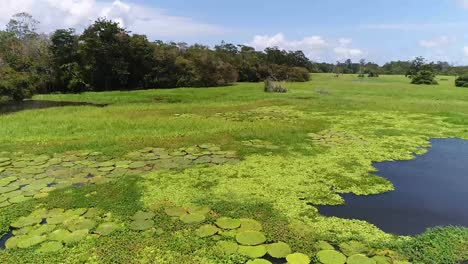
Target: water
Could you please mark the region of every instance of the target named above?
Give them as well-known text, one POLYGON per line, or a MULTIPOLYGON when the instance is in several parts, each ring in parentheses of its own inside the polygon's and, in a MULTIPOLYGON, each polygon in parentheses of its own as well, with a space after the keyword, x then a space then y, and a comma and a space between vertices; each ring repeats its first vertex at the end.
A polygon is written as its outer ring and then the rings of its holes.
POLYGON ((0 239, 0 249, 4 250, 6 248, 5 245, 6 241, 12 237, 13 237, 13 233, 14 232, 10 231, 2 237, 0 239))
POLYGON ((387 232, 402 235, 414 235, 422 233, 428 228, 438 226, 468 226, 468 141, 459 139, 433 139, 432 147, 426 155, 420 156, 411 161, 386 162, 373 164, 378 170, 378 175, 386 178, 394 184, 395 191, 383 194, 371 196, 358 196, 349 194, 343 195, 346 205, 342 206, 320 206, 319 210, 321 214, 328 216, 334 216, 342 218, 364 220, 373 224, 387 232))
POLYGON ((76 106, 86 106, 105 107, 105 104, 96 104, 84 102, 77 102, 57 101, 35 100, 26 100, 22 102, 10 102, 0 103, 0 115, 12 113, 26 110, 35 109, 42 109, 55 107, 76 106))

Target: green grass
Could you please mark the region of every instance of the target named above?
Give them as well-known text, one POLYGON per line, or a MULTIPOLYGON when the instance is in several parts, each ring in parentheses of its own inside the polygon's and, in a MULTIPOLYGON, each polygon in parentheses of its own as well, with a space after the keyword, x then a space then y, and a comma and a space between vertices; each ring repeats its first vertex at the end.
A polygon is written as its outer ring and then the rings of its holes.
POLYGON ((347 75, 336 78, 327 74, 313 74, 310 83, 288 83, 288 94, 268 94, 263 92, 263 83, 237 84, 228 87, 95 93, 72 95, 39 95, 34 99, 81 101, 110 104, 104 108, 85 106, 25 111, 0 117, 0 151, 48 154, 77 150, 101 151, 107 156, 118 158, 129 152, 151 146, 172 149, 206 143, 218 144, 224 149, 237 151, 242 159, 239 164, 208 167, 195 167, 180 171, 157 171, 100 185, 54 191, 46 198, 27 202, 0 210, 0 229, 5 232, 13 219, 26 215, 37 206, 49 208, 100 207, 125 223, 138 210, 154 210, 163 234, 140 234, 126 230, 105 238, 89 239, 57 254, 37 255, 33 249, 0 251, 0 263, 79 263, 85 261, 92 263, 244 263, 246 258, 238 255, 222 256, 215 249, 215 240, 197 238, 193 231, 198 227, 173 222, 164 215, 159 205, 169 203, 180 206, 191 204, 208 205, 215 213, 212 220, 219 216, 254 218, 263 223, 269 242, 285 241, 296 251, 313 257, 317 250, 314 245, 321 239, 336 244, 352 240, 362 241, 376 250, 393 249, 399 260, 410 260, 415 263, 455 263, 464 259, 468 239, 465 228, 434 230, 417 238, 397 237, 383 232, 366 222, 321 217, 313 205, 339 204, 343 202, 339 194, 348 193, 367 195, 390 191, 393 187, 390 182, 373 175, 372 161, 409 160, 433 137, 458 137, 468 139, 468 89, 455 88, 453 76, 435 86, 414 86, 404 76, 383 76, 361 82, 356 76, 347 75), (252 138, 267 141, 280 148, 271 150, 246 146, 241 143, 252 138), (334 139, 317 140, 323 135, 334 139), (83 198, 91 191, 98 194, 83 198), (316 93, 325 89, 329 93, 316 93))

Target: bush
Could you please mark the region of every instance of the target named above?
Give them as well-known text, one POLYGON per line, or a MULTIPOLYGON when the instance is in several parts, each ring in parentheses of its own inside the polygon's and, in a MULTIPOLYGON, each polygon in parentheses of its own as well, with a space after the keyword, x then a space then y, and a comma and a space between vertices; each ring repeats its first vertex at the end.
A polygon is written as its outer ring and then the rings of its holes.
POLYGON ((378 73, 373 71, 369 71, 368 76, 370 78, 375 78, 379 77, 379 74, 378 73))
POLYGON ((435 85, 439 83, 435 80, 435 75, 432 71, 422 70, 421 70, 415 75, 411 76, 412 80, 411 82, 412 84, 423 85, 421 84, 428 85, 435 85))
POLYGON ((17 101, 21 101, 26 98, 30 98, 32 96, 34 89, 34 83, 33 79, 28 73, 18 72, 8 67, 0 68, 0 97, 4 96, 17 101))
POLYGON ((265 86, 264 90, 265 92, 274 93, 284 93, 288 92, 287 88, 284 87, 284 83, 283 83, 272 78, 267 78, 265 81, 265 86))
POLYGON ((310 79, 310 75, 309 71, 305 68, 301 67, 291 67, 286 65, 282 65, 272 64, 269 68, 269 76, 273 76, 275 80, 281 81, 304 82, 309 81, 310 79))
POLYGON ((468 74, 461 76, 456 79, 455 84, 458 87, 468 87, 468 74))
POLYGON ((305 68, 301 67, 292 67, 288 69, 288 81, 297 82, 306 82, 310 80, 310 75, 309 71, 305 68))

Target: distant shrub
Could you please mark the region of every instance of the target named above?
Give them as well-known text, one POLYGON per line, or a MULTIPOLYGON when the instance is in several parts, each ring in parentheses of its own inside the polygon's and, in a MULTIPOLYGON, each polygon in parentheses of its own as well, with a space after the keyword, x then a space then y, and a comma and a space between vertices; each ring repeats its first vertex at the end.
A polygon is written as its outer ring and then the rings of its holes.
POLYGON ((0 97, 7 97, 16 101, 20 101, 26 98, 30 98, 33 93, 35 85, 34 79, 30 74, 16 71, 8 67, 0 68, 0 97))
POLYGON ((359 73, 358 78, 365 78, 365 75, 364 74, 360 74, 359 73))
POLYGON ((435 73, 434 73, 431 71, 426 70, 422 70, 418 72, 417 73, 417 74, 411 76, 412 81, 411 82, 412 84, 423 85, 437 85, 438 83, 435 79, 435 73))
POLYGON ((375 78, 379 77, 379 74, 378 73, 373 71, 369 71, 368 73, 368 77, 371 78, 375 78))
POLYGON ((306 82, 310 80, 310 75, 309 71, 305 68, 301 67, 289 67, 288 72, 288 81, 299 82, 306 82))
POLYGON ((456 79, 455 84, 458 87, 468 87, 468 74, 461 76, 456 79))
POLYGON ((264 91, 270 93, 287 93, 288 91, 286 87, 284 87, 284 83, 281 82, 276 80, 275 79, 270 77, 265 80, 265 86, 264 91))
POLYGON ((309 71, 305 68, 301 67, 292 67, 285 65, 281 65, 273 64, 269 66, 269 76, 274 76, 275 80, 282 81, 303 82, 309 81, 310 79, 310 75, 309 71))

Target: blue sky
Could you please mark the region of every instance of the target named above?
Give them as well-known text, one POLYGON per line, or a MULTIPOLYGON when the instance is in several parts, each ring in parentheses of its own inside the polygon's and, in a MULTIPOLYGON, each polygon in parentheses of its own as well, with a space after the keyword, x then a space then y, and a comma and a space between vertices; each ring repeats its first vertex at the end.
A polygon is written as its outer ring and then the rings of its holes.
POLYGON ((193 1, 169 0, 146 1, 140 0, 120 0, 110 1, 88 0, 6 0, 6 7, 0 11, 0 23, 6 23, 5 18, 18 11, 29 11, 42 22, 42 29, 49 32, 56 27, 75 27, 79 29, 84 27, 97 17, 104 16, 117 20, 135 33, 145 33, 152 39, 194 42, 213 45, 223 40, 234 43, 251 45, 259 49, 272 45, 287 49, 303 49, 311 59, 319 61, 329 61, 342 60, 349 57, 355 60, 362 58, 380 63, 397 59, 407 60, 421 55, 433 60, 445 60, 455 64, 468 64, 468 0, 368 0, 352 1, 348 0, 318 1, 311 0, 269 1, 244 0, 230 1, 201 0, 193 1))

